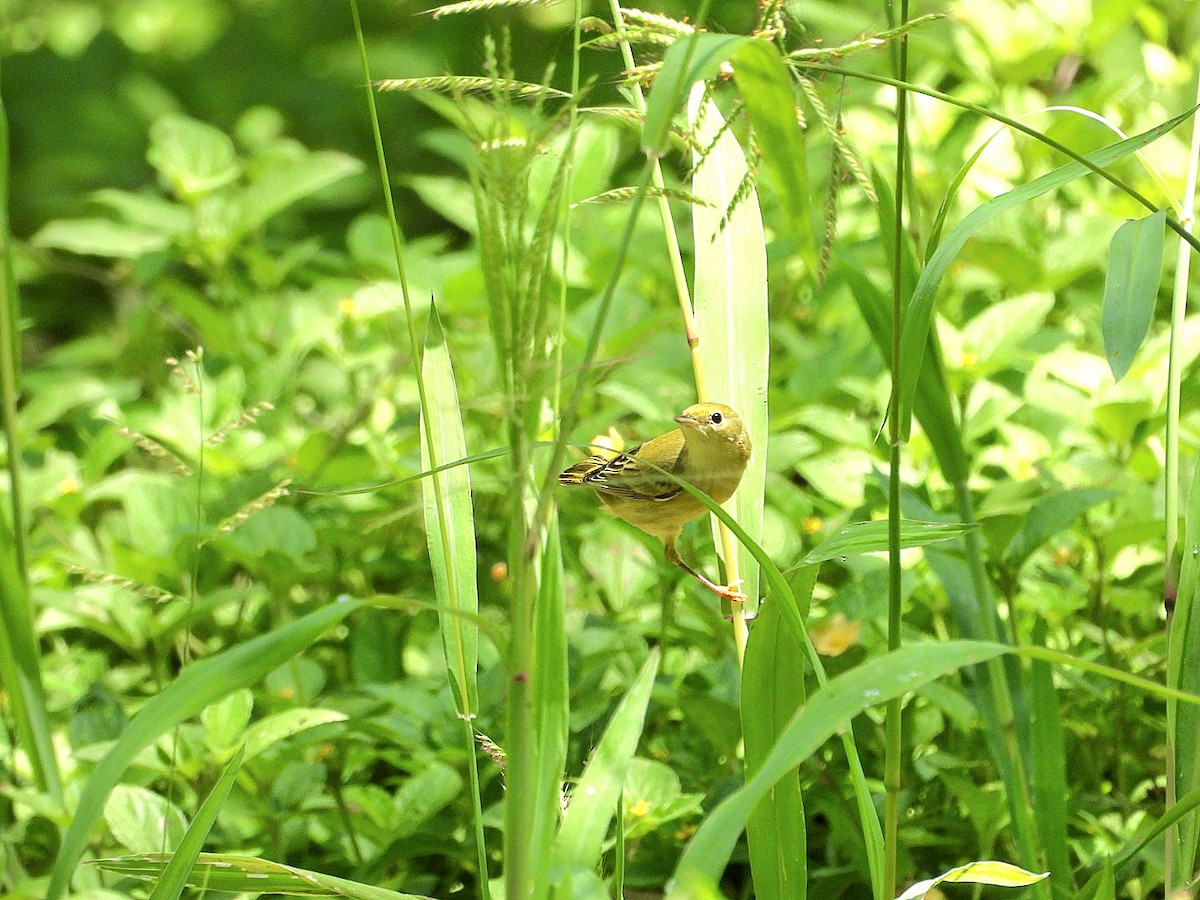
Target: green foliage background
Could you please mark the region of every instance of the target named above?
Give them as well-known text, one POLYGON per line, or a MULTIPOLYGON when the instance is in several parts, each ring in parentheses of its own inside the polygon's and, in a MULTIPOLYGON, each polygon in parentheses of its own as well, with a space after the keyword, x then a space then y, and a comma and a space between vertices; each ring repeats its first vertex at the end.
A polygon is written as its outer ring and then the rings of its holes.
MULTIPOLYGON (((4 888, 31 898, 43 890, 81 782, 136 712, 188 664, 347 598, 379 600, 261 682, 234 692, 138 756, 94 835, 96 855, 156 851, 198 805, 246 735, 254 736, 209 845, 404 891, 446 897, 479 891, 466 754, 445 669, 417 482, 339 494, 421 473, 414 360, 401 340, 392 240, 381 207, 351 17, 341 3, 250 0, 11 1, 3 12, 5 51, 0 77, 10 137, 9 212, 21 298, 21 435, 27 565, 49 711, 68 794, 62 803, 37 795, 11 737, 0 760, 4 888)), ((939 294, 938 340, 967 455, 981 541, 1009 643, 1043 645, 1160 682, 1165 676, 1163 500, 1168 334, 1165 301, 1124 379, 1115 383, 1104 355, 1101 306, 1111 233, 1144 209, 1093 177, 1022 205, 967 242, 939 294)), ((887 295, 891 250, 866 183, 888 200, 895 148, 892 92, 870 82, 823 75, 816 89, 865 167, 855 180, 811 108, 805 133, 816 220, 837 231, 822 280, 800 264, 769 177, 760 186, 769 238, 771 365, 764 548, 784 571, 844 523, 882 517, 886 507, 888 371, 860 307, 887 295)), ((660 892, 697 824, 741 782, 738 666, 720 606, 662 565, 656 543, 598 514, 586 498, 561 500, 570 692, 568 772, 577 776, 653 646, 663 654, 636 760, 624 788, 623 848, 605 844, 607 874, 622 856, 627 887, 660 892)), ((1193 105, 1200 10, 1184 0, 917 3, 912 14, 947 13, 912 34, 910 79, 1026 121, 1081 154, 1115 140, 1101 124, 1047 105, 1092 109, 1135 135, 1193 105)), ((502 447, 510 407, 492 342, 471 180, 474 152, 458 116, 489 116, 486 100, 384 92, 378 102, 421 334, 432 296, 443 321, 471 453, 502 447)), ((1054 895, 1071 897, 1112 856, 1121 860, 1119 896, 1151 897, 1164 881, 1161 845, 1119 856, 1165 807, 1165 720, 1161 700, 1088 673, 1045 670, 1061 735, 1071 870, 1054 895)), ((928 684, 907 705, 899 871, 911 882, 973 859, 1016 858, 1012 824, 968 678, 928 684)), ((602 338, 599 376, 571 440, 584 443, 616 426, 627 443, 662 432, 695 395, 659 222, 643 215, 602 338)), ((398 0, 362 6, 375 78, 480 73, 484 33, 509 28, 515 77, 569 88, 571 7, 433 18, 398 0)), ((960 108, 913 95, 907 211, 913 259, 924 258, 939 209, 963 163, 992 138, 950 202, 947 229, 981 203, 1065 162, 1050 149, 960 108)), ((844 754, 831 742, 801 766, 812 897, 868 896, 867 859, 844 754)), ((813 634, 849 637, 847 651, 824 660, 835 677, 886 649, 887 567, 881 555, 850 555, 825 564, 807 616, 813 634)), ((580 365, 628 206, 585 203, 573 209, 563 322, 565 373, 580 365)), ((962 634, 969 576, 958 544, 904 556, 905 642, 962 634)), ((471 466, 481 618, 503 631, 510 585, 506 469, 487 459, 471 466)), ((634 128, 586 116, 575 139, 572 202, 633 182, 642 160, 634 128)), ((792 46, 835 46, 887 28, 881 3, 792 3, 792 46)), ((956 520, 955 493, 919 428, 903 452, 904 511, 908 518, 956 520)), ((495 642, 481 640, 477 732, 502 739, 506 677, 495 642)), ((1200 433, 1195 366, 1200 326, 1189 316, 1183 328, 1183 457, 1192 460, 1200 433)), ((621 103, 618 54, 584 52, 587 106, 621 103)), ((1154 143, 1145 154, 1178 198, 1189 163, 1183 130, 1154 143)), ((869 777, 883 773, 883 717, 870 710, 854 727, 869 777)), ((483 823, 491 835, 501 827, 502 773, 481 756, 483 823)), ((757 19, 753 2, 715 3, 710 30, 748 34, 757 19)), ((1161 207, 1169 202, 1143 166, 1127 158, 1115 169, 1161 207)), ((734 897, 749 891, 747 849, 739 843, 723 886, 734 897)), ((890 74, 887 46, 850 56, 843 65, 890 74)), ((531 165, 529 193, 537 201, 552 193, 553 161, 531 165)), ((712 560, 706 528, 691 527, 685 557, 712 560)), ((1047 709, 1018 691, 1018 730, 1047 709)), ((517 106, 518 126, 539 136, 537 114, 517 106)), ((87 868, 76 885, 96 889, 107 877, 87 868)), ((667 156, 669 180, 686 186, 677 157, 667 156)), ((683 18, 691 3, 654 7, 683 18)), ((1176 264, 1165 254, 1162 297, 1176 264)))

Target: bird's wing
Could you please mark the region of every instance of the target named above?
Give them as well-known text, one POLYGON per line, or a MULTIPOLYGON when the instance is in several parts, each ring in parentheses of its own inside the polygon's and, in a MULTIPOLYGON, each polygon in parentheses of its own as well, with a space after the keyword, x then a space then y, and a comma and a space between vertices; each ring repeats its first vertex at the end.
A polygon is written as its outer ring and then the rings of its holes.
POLYGON ((601 456, 593 456, 578 463, 560 476, 560 482, 572 484, 582 484, 604 494, 626 498, 654 501, 671 499, 683 491, 677 484, 659 472, 643 464, 636 458, 643 445, 639 445, 611 459, 601 456))

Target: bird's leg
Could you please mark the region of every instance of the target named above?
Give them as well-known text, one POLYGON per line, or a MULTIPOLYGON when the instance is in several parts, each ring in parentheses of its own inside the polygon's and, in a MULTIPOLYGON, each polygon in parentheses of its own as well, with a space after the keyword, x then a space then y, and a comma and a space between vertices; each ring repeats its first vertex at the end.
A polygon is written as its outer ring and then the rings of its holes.
POLYGON ((693 569, 682 560, 673 541, 664 542, 664 553, 667 561, 679 567, 692 576, 713 592, 725 599, 737 602, 746 602, 747 596, 736 589, 737 584, 728 586, 717 585, 703 575, 693 569))

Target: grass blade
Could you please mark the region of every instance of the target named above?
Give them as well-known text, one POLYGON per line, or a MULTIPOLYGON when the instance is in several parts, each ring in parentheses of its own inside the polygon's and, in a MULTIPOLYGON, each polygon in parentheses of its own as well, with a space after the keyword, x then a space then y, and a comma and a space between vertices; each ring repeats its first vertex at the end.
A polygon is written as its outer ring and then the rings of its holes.
POLYGON ((652 651, 637 677, 618 706, 577 785, 573 791, 558 837, 556 848, 556 863, 560 870, 567 871, 574 867, 593 869, 600 858, 604 840, 621 794, 629 765, 635 753, 659 662, 658 651, 652 651))
POLYGON ((756 136, 756 142, 763 154, 763 161, 778 194, 785 221, 809 272, 815 276, 818 268, 816 241, 813 228, 806 147, 796 114, 792 81, 777 48, 773 44, 756 40, 737 47, 732 56, 735 77, 756 136))
MULTIPOLYGON (((1185 513, 1183 550, 1176 604, 1169 623, 1167 685, 1193 694, 1200 690, 1200 548, 1200 460, 1193 471, 1185 513)), ((1200 786, 1200 709, 1170 701, 1167 706, 1167 736, 1173 757, 1175 796, 1183 797, 1200 786)), ((1190 880, 1200 837, 1200 821, 1194 812, 1182 820, 1171 833, 1176 879, 1190 880)))
MULTIPOLYGON (((448 610, 478 612, 476 547, 469 467, 459 466, 422 481, 423 508, 436 595, 440 606, 448 610)), ((427 395, 436 400, 421 412, 428 427, 420 428, 422 470, 431 467, 431 460, 463 459, 467 454, 455 379, 444 332, 435 306, 431 300, 428 332, 422 363, 427 395), (428 440, 434 441, 432 452, 428 440)), ((455 613, 439 614, 446 663, 459 714, 466 717, 477 712, 477 633, 469 620, 455 613)))
MULTIPOLYGON (((1067 839, 1067 804, 1068 790, 1066 767, 1066 752, 1058 693, 1054 685, 1052 667, 1042 659, 1031 662, 1029 682, 1030 712, 1029 720, 1030 776, 1034 814, 1052 888, 1056 895, 1064 896, 1074 891, 1071 862, 1067 839)), ((1044 646, 1047 629, 1045 619, 1039 619, 1033 631, 1033 641, 1044 646)))
POLYGON ((244 746, 238 750, 204 801, 158 880, 149 900, 177 900, 186 886, 193 867, 231 789, 244 757, 244 746))
MULTIPOLYGON (((827 538, 804 558, 801 565, 809 565, 839 557, 874 552, 883 552, 888 550, 887 520, 848 523, 827 538)), ((960 537, 978 527, 959 523, 930 522, 902 520, 900 548, 919 547, 960 537)))
MULTIPOLYGON (((759 770, 787 724, 805 700, 803 650, 783 625, 780 604, 792 601, 782 597, 765 605, 757 618, 747 647, 742 679, 741 708, 746 778, 751 778, 759 770)), ((766 900, 803 900, 807 892, 807 832, 798 773, 793 772, 774 785, 755 807, 747 822, 747 837, 756 897, 766 900)), ((802 577, 806 604, 816 580, 817 567, 810 567, 802 577)))
POLYGON ((330 605, 280 628, 189 666, 169 685, 147 703, 129 724, 92 773, 80 796, 73 819, 65 835, 46 893, 47 900, 56 900, 65 894, 73 871, 86 848, 92 827, 101 814, 105 800, 138 753, 172 728, 232 691, 255 684, 268 673, 308 647, 331 627, 365 605, 361 600, 330 605))
POLYGON ((820 687, 790 721, 761 767, 742 787, 727 797, 709 816, 691 840, 677 867, 676 883, 686 884, 691 871, 716 880, 727 864, 735 844, 755 806, 777 781, 795 768, 839 730, 846 728, 856 715, 869 707, 889 701, 962 667, 983 662, 1010 650, 1002 645, 962 641, 916 644, 873 659, 820 687))
MULTIPOLYGON (((736 493, 726 506, 756 542, 762 535, 768 432, 767 387, 769 352, 766 245, 756 190, 743 190, 749 172, 743 151, 714 103, 707 101, 700 107, 698 90, 689 103, 689 119, 696 122, 698 144, 711 149, 697 168, 692 183, 693 193, 713 205, 692 207, 695 259, 694 306, 699 358, 698 387, 699 399, 725 402, 739 412, 751 437, 753 455, 736 493)), ((719 522, 713 521, 714 541, 726 562, 726 572, 742 581, 741 591, 749 597, 753 613, 759 592, 759 569, 751 553, 722 538, 719 522), (735 563, 729 560, 730 553, 738 554, 735 563)))
MULTIPOLYGON (((407 894, 253 857, 213 853, 201 853, 187 882, 189 886, 213 892, 254 895, 271 894, 317 897, 340 897, 352 900, 432 900, 424 895, 407 894)), ((169 864, 170 854, 154 853, 100 860, 96 863, 107 870, 143 880, 155 880, 169 864)))
POLYGON ((752 39, 743 36, 708 33, 694 33, 676 40, 667 50, 653 90, 649 94, 642 134, 642 150, 651 156, 660 156, 668 147, 672 120, 681 101, 688 95, 693 84, 714 77, 719 71, 722 64, 742 45, 752 39))

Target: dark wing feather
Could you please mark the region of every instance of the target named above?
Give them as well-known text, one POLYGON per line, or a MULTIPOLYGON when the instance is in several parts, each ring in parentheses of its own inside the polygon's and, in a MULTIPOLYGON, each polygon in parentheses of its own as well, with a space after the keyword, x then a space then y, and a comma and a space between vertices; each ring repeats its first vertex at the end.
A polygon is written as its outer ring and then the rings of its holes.
POLYGON ((640 462, 636 457, 643 445, 639 445, 611 459, 599 456, 590 457, 563 473, 563 477, 573 472, 576 477, 567 483, 581 483, 603 494, 631 499, 667 501, 683 492, 675 482, 640 462))

